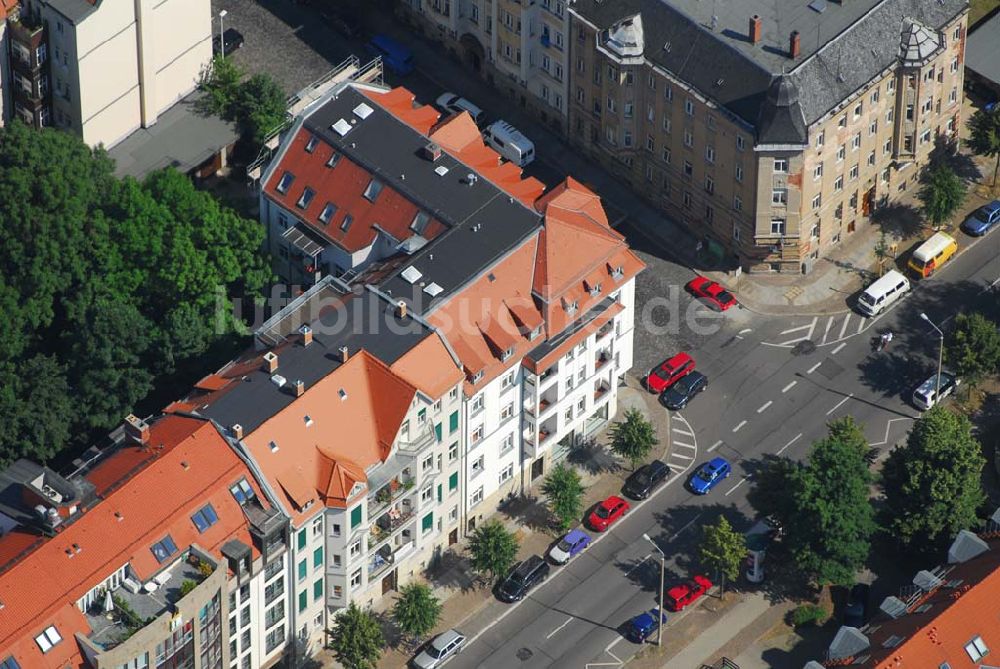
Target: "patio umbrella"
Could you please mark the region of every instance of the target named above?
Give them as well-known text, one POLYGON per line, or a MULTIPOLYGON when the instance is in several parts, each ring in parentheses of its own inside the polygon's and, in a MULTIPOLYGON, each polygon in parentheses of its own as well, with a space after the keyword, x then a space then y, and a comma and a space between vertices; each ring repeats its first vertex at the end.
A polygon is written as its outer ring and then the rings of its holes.
POLYGON ((104 604, 104 612, 108 613, 112 612, 114 608, 114 604, 112 596, 110 590, 108 590, 105 595, 104 604))

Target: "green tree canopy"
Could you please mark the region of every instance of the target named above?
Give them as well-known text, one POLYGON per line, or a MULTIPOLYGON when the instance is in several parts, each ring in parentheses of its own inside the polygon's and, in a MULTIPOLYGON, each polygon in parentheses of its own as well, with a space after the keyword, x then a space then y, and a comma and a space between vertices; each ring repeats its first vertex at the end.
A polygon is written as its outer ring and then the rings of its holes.
POLYGON ((633 471, 638 463, 647 457, 657 442, 655 428, 643 415, 638 409, 630 408, 625 411, 624 420, 615 422, 611 428, 611 448, 614 453, 630 461, 633 471))
POLYGON ((871 537, 875 529, 874 512, 869 499, 869 487, 872 480, 866 458, 869 447, 860 426, 849 417, 830 423, 827 437, 815 443, 807 463, 791 470, 786 492, 795 511, 788 519, 785 541, 798 566, 821 584, 850 584, 869 555, 871 537))
POLYGON ((977 110, 968 122, 970 134, 968 145, 975 154, 987 157, 993 157, 995 161, 993 179, 993 185, 997 185, 997 176, 1000 169, 1000 106, 995 106, 989 113, 983 109, 977 110))
POLYGON ((262 145, 269 134, 275 130, 285 120, 287 112, 287 97, 277 82, 269 74, 259 73, 252 76, 241 85, 237 99, 237 120, 246 136, 257 146, 262 145))
POLYGON ((950 219, 950 218, 961 205, 965 197, 966 191, 965 184, 948 165, 942 163, 929 169, 924 176, 923 183, 918 193, 918 197, 922 203, 924 215, 936 226, 940 226, 950 219))
POLYGON ((550 471, 544 480, 542 490, 548 501, 551 512, 556 519, 560 529, 565 530, 579 518, 583 507, 583 496, 584 490, 579 473, 573 468, 560 463, 550 471))
POLYGON ((56 130, 34 131, 16 122, 0 130, 0 220, 8 222, 0 254, 4 270, 0 280, 0 416, 0 466, 22 455, 47 461, 71 444, 82 445, 116 424, 143 402, 157 380, 205 354, 213 344, 232 339, 237 322, 229 309, 216 316, 216 292, 238 299, 258 294, 271 276, 260 249, 264 234, 258 222, 242 218, 193 186, 189 178, 172 169, 152 173, 142 182, 114 178, 113 164, 102 150, 91 150, 74 135, 56 130))
POLYGON ((217 115, 231 120, 234 116, 241 82, 245 75, 242 69, 237 66, 232 58, 216 55, 210 63, 202 72, 199 87, 205 94, 200 103, 203 110, 217 115))
POLYGON ((944 548, 960 530, 975 526, 977 519, 976 509, 986 500, 980 479, 986 462, 980 443, 972 436, 972 425, 967 417, 956 415, 938 404, 926 412, 915 423, 904 446, 894 449, 883 466, 881 483, 885 496, 884 525, 890 535, 908 549, 933 554, 944 548))
POLYGON ((739 576, 740 568, 747 554, 746 541, 744 535, 734 530, 725 516, 720 515, 715 523, 703 527, 703 537, 699 547, 700 558, 703 565, 708 569, 721 576, 721 587, 724 592, 725 579, 734 580, 739 576))
POLYGON ((341 610, 335 617, 330 642, 337 661, 347 669, 375 669, 383 651, 384 639, 379 623, 372 613, 358 607, 356 603, 351 602, 346 609, 341 610))
POLYGON ((487 521, 475 529, 470 539, 468 548, 473 568, 481 574, 488 574, 491 582, 495 582, 507 572, 515 562, 518 546, 516 538, 513 533, 508 530, 496 519, 487 521))
POLYGON ((1000 365, 1000 334, 995 323, 979 313, 963 314, 956 316, 954 333, 945 347, 945 357, 948 362, 961 376, 966 377, 974 384, 985 376, 995 373, 1000 365))
POLYGON ((402 632, 415 639, 422 637, 431 632, 439 620, 442 608, 440 601, 434 596, 430 587, 423 583, 411 583, 402 588, 393 609, 393 617, 402 632))

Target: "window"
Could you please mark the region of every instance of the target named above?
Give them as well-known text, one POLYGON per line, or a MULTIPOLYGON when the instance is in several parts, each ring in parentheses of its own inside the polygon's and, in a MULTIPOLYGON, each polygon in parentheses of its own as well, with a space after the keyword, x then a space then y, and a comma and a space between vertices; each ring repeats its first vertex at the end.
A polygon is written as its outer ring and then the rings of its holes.
POLYGON ((874 166, 876 162, 876 153, 873 149, 870 153, 867 161, 869 166, 874 166))
POLYGON ((499 476, 499 484, 501 485, 512 478, 513 474, 513 463, 506 466, 501 472, 499 476))
POLYGON ((740 229, 738 223, 733 223, 732 235, 734 240, 739 241, 740 237, 740 229))
POLYGON ((735 178, 737 182, 742 182, 743 178, 743 167, 740 165, 735 165, 735 178))
POLYGON ((837 152, 836 157, 837 162, 842 162, 846 154, 846 145, 840 145, 837 152))
POLYGON ((838 127, 842 127, 840 128, 846 127, 847 123, 847 118, 846 114, 844 115, 838 119, 838 127))
POLYGON ((483 393, 479 393, 478 395, 474 396, 471 407, 472 413, 475 413, 482 410, 484 407, 484 398, 483 393))
POLYGON ((978 635, 965 645, 965 650, 973 662, 978 662, 980 659, 989 654, 989 649, 981 637, 978 635))
POLYGON ((823 148, 825 141, 825 132, 821 131, 816 137, 816 141, 815 144, 816 148, 823 148))
POLYGON ((342 222, 340 226, 340 230, 344 232, 348 231, 353 221, 353 217, 350 213, 346 213, 342 222))
POLYGON ((856 119, 861 116, 863 109, 863 105, 859 102, 855 107, 853 111, 853 118, 856 119))
POLYGON ((885 119, 887 124, 888 123, 892 123, 892 122, 894 118, 894 109, 890 108, 886 113, 885 119))
POLYGON ((450 463, 456 460, 458 456, 458 442, 454 442, 449 446, 448 455, 448 459, 450 463))
POLYGON ((191 518, 199 532, 202 533, 217 522, 218 517, 214 509, 211 504, 207 504, 196 512, 191 518))
POLYGON ((662 151, 661 158, 665 163, 670 164, 671 160, 671 153, 670 149, 665 147, 662 151))
POLYGON ((879 90, 877 89, 871 94, 870 98, 870 102, 874 105, 878 103, 879 99, 879 90))
POLYGON ((433 512, 431 512, 422 517, 421 524, 422 532, 426 534, 428 532, 433 529, 433 512))
POLYGON ((811 204, 813 211, 817 209, 821 206, 822 198, 821 194, 817 194, 813 199, 811 204))
POLYGON ((634 103, 630 101, 626 101, 623 106, 623 112, 624 118, 629 119, 633 117, 634 109, 634 103))
POLYGON ((479 455, 473 462, 471 467, 472 477, 476 476, 484 470, 484 455, 479 455))
POLYGON ((359 540, 350 545, 349 550, 349 557, 353 558, 356 557, 360 554, 361 546, 361 541, 359 540))
POLYGON ((958 57, 954 57, 951 62, 949 69, 952 74, 958 70, 958 57))
POLYGON ((878 128, 878 124, 877 120, 873 120, 875 121, 872 121, 869 128, 870 134, 871 135, 876 135, 877 133, 878 128))
POLYGON ((710 194, 714 194, 714 180, 710 177, 706 177, 704 187, 706 192, 710 194))
POLYGON ((306 530, 302 528, 302 530, 298 532, 297 539, 297 546, 298 550, 304 550, 307 542, 306 530))
POLYGON ((843 184, 844 180, 842 175, 838 175, 834 182, 834 191, 841 191, 843 188, 843 184))
POLYGON ((321 567, 323 563, 323 548, 322 546, 315 549, 313 553, 313 568, 315 569, 321 567))
POLYGON ((308 153, 312 153, 317 145, 319 141, 317 137, 313 135, 309 139, 305 147, 305 151, 308 153))
POLYGON ((738 151, 743 151, 745 148, 745 141, 742 135, 736 135, 736 146, 738 151))
POLYGON ((325 165, 330 168, 334 167, 338 163, 340 159, 340 155, 338 152, 334 151, 326 162, 325 165))
POLYGON ((743 205, 741 196, 736 195, 738 196, 734 196, 732 206, 735 211, 742 211, 743 205))
POLYGON ((304 580, 307 574, 307 559, 302 559, 297 566, 298 582, 304 580))
POLYGON ((309 187, 305 187, 299 199, 296 203, 296 206, 301 209, 307 209, 309 206, 315 194, 315 191, 309 187))
POLYGON ((363 192, 363 196, 371 202, 374 202, 383 188, 383 184, 376 179, 372 179, 368 184, 363 192))
POLYGON ((331 217, 336 213, 337 209, 336 205, 330 202, 327 202, 319 215, 319 221, 324 224, 329 224, 331 217))
POLYGON ((781 236, 785 234, 785 219, 772 219, 770 225, 771 235, 781 236))
POLYGON ((321 578, 315 581, 313 585, 313 597, 314 601, 320 599, 323 593, 323 579, 321 578))
POLYGON ((426 229, 430 219, 430 217, 426 212, 418 211, 410 225, 410 229, 419 235, 422 235, 426 229))
MULTIPOLYGON (((952 39, 955 41, 959 40, 961 35, 961 28, 960 26, 955 28, 952 35, 952 39)), ((59 24, 60 26, 60 33, 61 31, 61 24, 59 24)))
POLYGON ((776 173, 788 173, 788 159, 784 158, 775 158, 773 165, 773 171, 776 173))
POLYGON ((448 487, 449 491, 453 491, 457 489, 459 481, 458 478, 458 472, 454 472, 449 476, 448 487))
POLYGON ((277 184, 276 189, 279 193, 284 194, 286 193, 296 177, 291 172, 285 171, 277 184))
POLYGON ((777 188, 772 190, 772 204, 781 205, 787 204, 787 188, 777 188))
POLYGON ((662 122, 662 128, 664 132, 668 133, 672 133, 672 119, 665 117, 662 122))
POLYGON ((47 653, 56 645, 62 641, 62 637, 54 626, 48 626, 42 633, 35 637, 35 641, 43 653, 47 653))
POLYGON ((920 143, 923 144, 929 142, 931 139, 931 129, 926 129, 921 133, 920 138, 920 143))
POLYGON ((855 164, 850 170, 849 175, 850 180, 855 180, 858 178, 859 170, 859 165, 855 164))
POLYGON ((651 152, 655 152, 655 138, 651 135, 647 135, 646 142, 646 150, 651 152))
POLYGON ((852 150, 858 150, 861 145, 861 133, 859 132, 853 137, 852 142, 852 150))
POLYGON ((316 537, 320 536, 322 532, 323 522, 323 517, 321 516, 315 519, 312 524, 312 536, 316 537))
POLYGON ((616 104, 614 98, 608 95, 607 102, 607 108, 609 112, 614 113, 616 109, 616 104))
POLYGON ((421 502, 429 502, 433 497, 433 486, 428 486, 421 491, 420 498, 421 502))
POLYGON ((472 431, 471 438, 472 443, 475 444, 482 440, 484 436, 484 427, 481 423, 472 431))
POLYGON ((266 653, 270 653, 280 645, 284 641, 285 637, 284 625, 281 625, 267 633, 265 646, 266 650, 266 653))
POLYGON ((713 207, 706 205, 705 218, 707 222, 712 222, 714 219, 714 211, 713 207))
POLYGON ((686 160, 683 167, 685 177, 689 177, 693 176, 693 166, 691 162, 686 160))
POLYGON ((483 498, 483 487, 481 486, 473 492, 470 499, 470 506, 474 506, 481 502, 483 498))
POLYGON ((818 180, 822 177, 823 173, 823 164, 821 163, 816 165, 814 169, 814 180, 818 180))
POLYGON ((359 567, 351 576, 350 583, 351 587, 358 587, 361 583, 361 570, 359 567))
POLYGON ((500 420, 505 421, 513 416, 513 403, 509 403, 503 407, 500 413, 500 420))
POLYGON ((350 519, 352 531, 361 524, 362 520, 363 512, 362 507, 359 505, 352 510, 350 519))
POLYGON ((684 145, 687 147, 693 147, 693 133, 689 130, 686 129, 684 132, 684 145))
POLYGON ((501 445, 500 451, 500 455, 503 455, 513 449, 514 434, 509 432, 505 437, 501 445))
POLYGON ((633 143, 633 139, 631 131, 626 128, 623 132, 623 146, 627 147, 631 147, 633 143))
POLYGON ((168 560, 178 549, 172 537, 168 534, 161 540, 151 546, 151 550, 158 562, 161 564, 168 560))
POLYGON ((684 191, 682 198, 682 202, 685 208, 691 208, 692 204, 692 194, 688 191, 684 191))
POLYGON ((688 98, 689 99, 685 99, 685 113, 689 116, 693 116, 694 112, 694 105, 692 101, 688 98))
POLYGON ((892 141, 891 139, 887 139, 884 144, 883 147, 883 154, 887 154, 891 153, 892 145, 892 141))

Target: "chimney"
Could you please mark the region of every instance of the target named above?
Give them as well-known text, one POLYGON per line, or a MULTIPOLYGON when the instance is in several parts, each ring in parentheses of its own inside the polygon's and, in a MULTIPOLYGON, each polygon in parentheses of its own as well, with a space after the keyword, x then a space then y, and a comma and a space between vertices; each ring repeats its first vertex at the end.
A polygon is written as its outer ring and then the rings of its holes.
POLYGON ((789 57, 793 59, 799 57, 801 48, 800 41, 800 32, 796 30, 791 32, 789 46, 789 57))
POLYGON ((232 425, 230 429, 232 435, 234 439, 238 441, 243 439, 244 433, 243 426, 238 423, 232 425))
POLYGON ((339 358, 341 363, 346 363, 350 357, 349 350, 347 346, 341 346, 339 349, 339 358))
POLYGON ((274 352, 270 351, 264 354, 262 368, 266 373, 271 374, 275 373, 278 368, 278 356, 274 352))
POLYGON ((294 393, 296 397, 301 397, 304 392, 304 383, 301 379, 294 381, 294 393))
POLYGON ((762 21, 760 15, 754 14, 749 21, 749 29, 748 36, 751 44, 756 44, 761 40, 762 34, 762 21))
POLYGON ((442 153, 441 147, 437 144, 432 142, 427 144, 423 147, 423 153, 424 157, 432 162, 434 162, 441 157, 442 153))
POLYGON ((397 318, 405 319, 407 315, 407 306, 404 300, 399 300, 396 304, 395 314, 397 318))
POLYGON ((302 345, 305 347, 309 346, 313 340, 313 332, 310 326, 304 325, 300 327, 299 331, 302 336, 302 345))
POLYGON ((143 420, 137 417, 133 414, 129 414, 125 419, 125 423, 124 428, 126 436, 136 443, 143 445, 148 444, 150 433, 148 424, 143 420))

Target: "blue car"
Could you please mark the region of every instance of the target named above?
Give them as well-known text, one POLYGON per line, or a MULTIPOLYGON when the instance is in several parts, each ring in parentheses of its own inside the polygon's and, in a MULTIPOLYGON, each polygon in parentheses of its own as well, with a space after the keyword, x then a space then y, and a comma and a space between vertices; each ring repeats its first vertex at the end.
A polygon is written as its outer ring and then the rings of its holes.
POLYGON ((581 552, 588 546, 591 541, 590 536, 582 530, 577 529, 570 532, 561 539, 549 552, 550 559, 558 564, 565 564, 571 558, 581 552))
POLYGON ((710 491, 731 473, 731 466, 724 458, 716 457, 701 466, 693 475, 689 483, 691 491, 700 495, 706 494, 710 491))
POLYGON ((995 200, 981 207, 968 217, 961 225, 961 229, 968 234, 974 236, 980 236, 986 234, 989 230, 1000 222, 1000 200, 995 200))
POLYGON ((655 608, 647 612, 635 616, 629 623, 626 635, 629 640, 638 643, 643 643, 659 630, 660 625, 666 623, 667 619, 667 613, 660 614, 659 609, 655 608))

